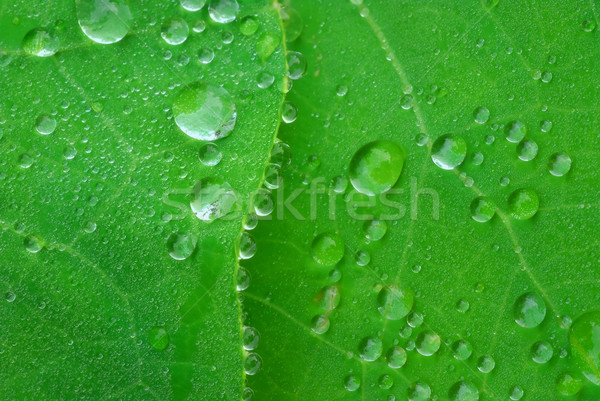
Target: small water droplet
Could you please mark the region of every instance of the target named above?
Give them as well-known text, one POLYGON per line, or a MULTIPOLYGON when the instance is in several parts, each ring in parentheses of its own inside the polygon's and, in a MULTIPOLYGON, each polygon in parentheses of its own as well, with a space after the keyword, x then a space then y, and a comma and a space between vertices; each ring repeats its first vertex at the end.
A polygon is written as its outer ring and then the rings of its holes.
POLYGON ((543 120, 540 124, 540 130, 545 133, 549 132, 552 128, 553 124, 551 121, 547 120, 543 120))
POLYGON ((164 327, 156 326, 150 329, 148 333, 149 342, 151 346, 157 350, 162 350, 166 349, 169 344, 170 340, 169 335, 167 331, 164 327))
POLYGON ((244 370, 247 375, 251 376, 257 374, 262 364, 262 360, 258 354, 252 352, 247 354, 244 363, 244 370))
POLYGON ((229 23, 235 20, 239 11, 239 5, 237 0, 211 0, 209 4, 208 10, 210 18, 215 22, 224 24, 229 23))
POLYGON ((472 354, 473 350, 472 345, 468 341, 464 340, 457 340, 451 345, 451 349, 453 353, 455 359, 460 360, 465 360, 469 358, 472 354))
POLYGON ((361 384, 361 380, 353 375, 348 375, 344 380, 344 386, 347 391, 353 392, 359 389, 361 384))
POLYGON ((240 23, 240 32, 245 36, 250 36, 254 34, 257 30, 259 27, 259 25, 255 18, 251 16, 247 16, 242 19, 240 23))
POLYGON ((53 31, 41 28, 35 28, 28 32, 23 39, 22 46, 24 52, 31 55, 41 57, 49 57, 55 54, 59 50, 60 42, 58 38, 53 31))
POLYGON ((429 384, 419 381, 413 383, 408 387, 407 392, 407 397, 409 401, 427 401, 431 399, 432 391, 429 384))
POLYGON ((218 164, 222 159, 222 154, 217 145, 211 143, 207 143, 200 148, 198 155, 200 162, 206 166, 214 166, 218 164))
POLYGON ((523 397, 524 393, 524 390, 519 386, 513 386, 509 393, 509 398, 514 401, 518 401, 519 400, 523 397))
POLYGON ((175 232, 168 237, 167 244, 167 249, 171 257, 176 260, 184 260, 190 257, 195 250, 197 241, 195 236, 190 233, 184 232, 175 232))
POLYGON ((161 36, 166 43, 172 45, 178 45, 183 43, 187 40, 189 33, 189 27, 187 23, 184 19, 180 18, 172 18, 166 20, 163 24, 161 28, 161 36))
POLYGON ((573 396, 577 394, 582 390, 583 384, 582 380, 576 377, 569 373, 564 373, 559 375, 556 381, 556 388, 559 395, 568 396, 573 396))
POLYGON ((42 249, 43 245, 42 239, 37 236, 38 235, 30 234, 24 238, 24 244, 27 251, 31 253, 37 253, 42 249))
POLYGON ((241 207, 236 194, 230 184, 219 178, 207 178, 198 182, 195 186, 192 192, 192 199, 190 205, 197 218, 204 221, 213 221, 217 219, 226 217, 234 212, 239 211, 241 207))
POLYGON ((510 213, 514 219, 525 220, 532 218, 538 211, 539 207, 539 199, 537 194, 534 190, 526 188, 518 189, 511 193, 508 199, 508 205, 510 213))
POLYGON ((487 355, 482 355, 478 360, 477 366, 478 370, 482 372, 483 373, 487 373, 491 372, 494 368, 495 366, 495 362, 493 358, 491 356, 487 355))
POLYGON ((14 292, 10 291, 8 291, 5 295, 5 297, 6 301, 10 303, 14 302, 16 298, 16 294, 14 292))
POLYGON ((181 6, 188 11, 194 12, 197 11, 201 10, 204 6, 206 2, 206 0, 180 0, 181 6))
POLYGON ((553 348, 549 342, 545 341, 538 341, 532 345, 531 350, 530 349, 532 360, 535 362, 541 364, 547 363, 552 358, 553 354, 553 348))
POLYGON ((303 22, 300 14, 294 9, 287 5, 282 5, 279 10, 285 33, 287 42, 292 42, 298 38, 302 32, 303 28, 303 22))
POLYGON ((582 22, 582 29, 586 32, 592 32, 596 29, 596 25, 597 26, 595 21, 591 19, 587 19, 582 22))
POLYGON ((257 348, 260 338, 258 331, 254 328, 249 326, 243 326, 243 348, 248 351, 251 351, 257 348))
POLYGON ((366 337, 360 342, 359 347, 359 354, 362 359, 369 362, 377 360, 381 356, 383 349, 382 341, 380 339, 372 337, 366 337))
POLYGON ((284 102, 282 106, 281 117, 282 115, 282 120, 286 123, 291 123, 295 121, 297 117, 297 110, 296 106, 289 102, 284 102))
POLYGON ((275 78, 272 74, 262 71, 264 72, 259 73, 258 77, 257 78, 257 86, 260 88, 265 89, 271 87, 275 80, 275 78))
POLYGON ((396 285, 391 285, 382 287, 377 297, 378 309, 381 314, 386 318, 390 320, 399 320, 408 315, 414 304, 414 295, 412 291, 400 288, 396 285))
POLYGON ((401 174, 406 156, 403 150, 399 146, 392 142, 386 141, 375 141, 367 144, 360 148, 354 155, 350 163, 350 175, 351 183, 358 192, 370 196, 377 195, 387 191, 395 185, 401 174))
POLYGON ((389 367, 393 369, 398 369, 404 366, 407 360, 407 354, 403 347, 396 346, 389 349, 386 355, 386 359, 389 367))
POLYGON ((363 230, 365 234, 366 238, 372 241, 378 241, 382 239, 385 235, 387 231, 387 223, 382 220, 367 220, 363 225, 363 230))
POLYGON ((580 370, 583 375, 591 382, 600 387, 600 351, 600 312, 594 311, 584 314, 575 320, 570 329, 569 334, 569 339, 575 364, 580 370))
POLYGON ((518 144, 516 149, 519 159, 523 161, 530 161, 534 159, 537 155, 538 151, 538 147, 537 143, 529 139, 525 139, 518 144))
POLYGON ((459 381, 452 386, 449 392, 449 397, 451 401, 479 401, 479 392, 477 388, 473 383, 466 381, 459 381))
POLYGON ((471 213, 471 217, 476 221, 482 223, 486 222, 492 219, 496 212, 496 206, 493 201, 486 197, 478 197, 473 200, 470 206, 471 213))
POLYGON ((215 54, 213 50, 209 48, 202 48, 198 53, 198 61, 202 64, 208 64, 212 62, 215 56, 215 54))
POLYGON ((300 79, 304 74, 306 70, 307 66, 306 59, 302 53, 293 51, 289 51, 286 56, 288 70, 287 75, 290 79, 295 80, 300 79))
POLYGON ((549 158, 548 167, 550 173, 555 176, 560 177, 564 176, 570 171, 572 162, 571 157, 564 153, 555 153, 549 158))
POLYGON ((546 315, 546 306, 544 300, 537 293, 525 293, 516 299, 513 309, 514 319, 517 324, 525 328, 531 328, 536 327, 542 323, 546 315))
POLYGON ((36 129, 40 134, 44 135, 48 135, 53 133, 56 128, 57 124, 56 119, 51 116, 47 114, 42 114, 37 118, 36 123, 36 129))
POLYGON ((420 333, 417 338, 415 342, 416 348, 419 353, 424 356, 430 356, 436 353, 439 349, 441 345, 441 339, 439 335, 429 330, 420 333))
POLYGON ((76 0, 77 16, 79 25, 85 35, 93 41, 102 44, 109 44, 118 42, 126 36, 129 30, 129 26, 133 19, 129 6, 128 0, 76 0))
POLYGON ((330 321, 328 317, 325 315, 317 315, 315 316, 314 316, 311 322, 311 328, 314 333, 318 334, 322 334, 326 333, 329 329, 330 325, 330 321))
POLYGON ((239 243, 238 248, 239 246, 239 257, 242 259, 249 259, 253 257, 256 251, 256 243, 253 237, 247 232, 243 232, 240 237, 239 243))
POLYGON ((446 134, 437 138, 432 147, 431 152, 431 157, 435 165, 445 170, 451 170, 462 164, 466 156, 467 149, 467 145, 465 141, 461 136, 450 134, 446 134))
POLYGON ((342 258, 344 254, 344 242, 337 234, 329 233, 322 233, 315 237, 311 246, 311 254, 314 260, 321 265, 332 266, 338 263, 342 258))
POLYGON ((518 120, 507 123, 504 130, 506 139, 510 142, 514 143, 518 143, 525 137, 527 130, 525 124, 518 120))
POLYGON ((490 110, 485 107, 479 107, 475 109, 473 113, 474 121, 479 124, 484 124, 489 120, 490 116, 490 110))

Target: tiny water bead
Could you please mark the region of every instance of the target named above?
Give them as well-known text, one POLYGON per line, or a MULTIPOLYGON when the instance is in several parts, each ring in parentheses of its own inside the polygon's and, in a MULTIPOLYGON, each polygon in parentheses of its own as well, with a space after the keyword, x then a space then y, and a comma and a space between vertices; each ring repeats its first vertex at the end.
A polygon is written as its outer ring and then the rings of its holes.
POLYGON ((180 18, 172 18, 166 20, 163 24, 161 30, 161 36, 166 43, 170 45, 178 45, 183 43, 187 40, 189 33, 189 27, 187 23, 184 19, 180 18))
POLYGON ((459 381, 452 386, 449 392, 449 397, 451 401, 479 401, 479 392, 476 386, 472 383, 468 381, 459 381))
POLYGON ((531 350, 531 356, 533 361, 539 364, 543 364, 549 362, 553 355, 553 348, 549 342, 545 341, 538 341, 532 345, 531 350))
POLYGON ((209 4, 208 10, 210 18, 215 22, 224 24, 229 23, 235 20, 239 11, 239 5, 237 0, 211 0, 209 4))
POLYGON ((377 360, 381 356, 383 349, 383 345, 381 340, 377 338, 372 337, 368 337, 363 339, 360 343, 358 348, 360 357, 364 360, 369 362, 377 360))
POLYGON ((441 345, 441 339, 439 335, 429 330, 420 333, 417 337, 415 343, 416 348, 419 354, 426 356, 430 356, 436 353, 439 349, 441 345))
POLYGON ((466 156, 467 150, 467 145, 464 139, 460 136, 452 134, 445 134, 436 139, 432 146, 431 153, 431 158, 435 165, 445 170, 451 170, 462 164, 466 156))
POLYGON ((321 265, 332 266, 338 263, 342 258, 344 254, 344 242, 337 234, 331 233, 322 233, 315 237, 311 246, 311 254, 314 260, 321 265))
POLYGON ((494 369, 495 365, 495 361, 491 356, 487 355, 483 355, 478 359, 477 366, 478 370, 483 373, 488 373, 492 371, 494 369))
POLYGON ((556 381, 556 389, 559 395, 568 396, 573 396, 579 393, 583 386, 583 381, 569 373, 564 373, 559 375, 556 381))
POLYGON ((378 241, 382 239, 385 235, 387 231, 387 223, 382 220, 367 220, 363 225, 363 230, 365 234, 366 238, 372 241, 378 241))
POLYGON ((305 57, 302 53, 293 51, 289 51, 286 55, 287 65, 287 75, 290 79, 295 80, 299 79, 303 76, 306 71, 307 65, 305 57))
POLYGON ((190 203, 191 208, 198 219, 205 221, 210 222, 228 215, 239 209, 239 202, 236 194, 230 184, 219 178, 205 178, 197 183, 192 191, 192 199, 190 203))
POLYGON ((253 257, 256 251, 256 243, 253 237, 247 232, 243 232, 240 237, 238 246, 239 248, 239 257, 242 259, 249 259, 253 257))
POLYGON ((428 384, 421 381, 418 381, 413 383, 408 387, 407 392, 407 397, 409 401, 427 401, 431 399, 432 393, 431 387, 428 384))
POLYGON ((530 292, 522 295, 516 300, 513 309, 513 313, 515 322, 522 327, 527 328, 532 328, 537 326, 542 323, 546 315, 546 306, 544 301, 540 295, 530 292))
POLYGON ((524 123, 518 120, 514 120, 506 124, 504 131, 506 139, 510 142, 515 143, 519 143, 525 136, 527 131, 526 126, 524 123))
POLYGON ((550 173, 555 176, 560 177, 564 176, 570 171, 572 162, 571 157, 564 153, 555 153, 549 158, 548 167, 550 173))
POLYGON ((195 236, 190 233, 186 232, 175 232, 168 237, 167 243, 167 247, 169 254, 173 259, 178 260, 184 260, 190 257, 194 251, 196 247, 197 240, 195 236))
POLYGON ((407 360, 407 354, 404 348, 396 346, 389 349, 386 355, 386 358, 388 366, 393 369, 398 369, 404 366, 407 360))
POLYGON ((478 222, 483 223, 488 221, 492 219, 496 212, 496 206, 493 201, 486 197, 478 197, 473 200, 470 206, 471 214, 472 219, 478 222))
POLYGON ((367 144, 362 147, 356 152, 351 160, 349 168, 351 183, 356 190, 361 193, 370 196, 374 196, 387 191, 395 185, 399 178, 402 171, 406 156, 402 148, 392 142, 386 141, 375 141, 367 144))
POLYGON ((315 316, 314 316, 311 322, 311 329, 314 333, 318 334, 322 334, 326 333, 329 329, 330 325, 330 321, 328 317, 325 315, 317 315, 315 316))
POLYGON ((353 375, 348 375, 344 380, 344 386, 347 391, 353 392, 359 389, 361 384, 361 382, 359 378, 353 375))
POLYGON ((508 199, 508 205, 509 211, 512 217, 519 220, 526 220, 531 218, 538 212, 539 206, 539 199, 537 193, 532 189, 524 188, 522 189, 518 189, 511 193, 508 199))
POLYGON ((185 134, 195 139, 206 141, 213 141, 228 136, 235 126, 237 114, 235 105, 231 96, 228 91, 223 88, 201 83, 197 83, 183 89, 175 99, 173 107, 173 113, 176 124, 185 134))
POLYGON ((78 24, 86 36, 95 42, 102 44, 109 44, 118 42, 124 38, 129 31, 129 27, 133 19, 128 0, 76 0, 76 4, 78 24))
POLYGON ((457 340, 452 344, 451 349, 453 353, 455 359, 460 360, 464 360, 468 359, 471 355, 473 351, 472 345, 468 342, 464 340, 457 340))
POLYGON ((41 57, 49 57, 55 54, 59 50, 60 42, 57 36, 53 32, 53 31, 41 28, 36 28, 29 31, 24 37, 22 43, 22 48, 24 52, 30 55, 41 57))
POLYGON ((198 155, 199 159, 203 165, 208 166, 214 166, 218 164, 222 159, 222 154, 218 146, 213 143, 207 143, 200 148, 198 155))
POLYGON ((569 340, 575 364, 580 370, 583 375, 591 382, 600 387, 600 312, 594 311, 585 313, 575 320, 572 325, 569 332, 569 340))
POLYGON ((45 135, 49 135, 53 133, 56 128, 57 124, 56 119, 51 116, 47 114, 42 114, 36 119, 36 123, 35 127, 38 133, 45 135))
POLYGON ((384 317, 390 320, 399 320, 408 315, 414 304, 414 295, 412 291, 400 288, 396 285, 384 286, 380 291, 377 298, 378 310, 384 317))
POLYGON ((518 401, 519 400, 523 397, 524 393, 524 390, 519 386, 514 386, 510 389, 509 394, 509 398, 514 401, 518 401))
POLYGON ((181 6, 185 9, 192 12, 198 11, 203 8, 206 2, 206 0, 180 0, 181 6))
POLYGON ((29 234, 31 235, 26 236, 23 241, 26 250, 31 253, 37 253, 42 249, 43 245, 43 243, 41 239, 37 236, 33 234, 29 234))
POLYGON ((258 354, 252 352, 247 354, 244 363, 244 370, 247 375, 251 376, 257 374, 262 364, 262 360, 258 354))
POLYGON ((490 116, 490 110, 485 107, 479 107, 475 109, 473 113, 474 121, 479 124, 484 124, 489 120, 490 116))
POLYGON ((248 351, 251 351, 257 348, 260 340, 260 336, 257 330, 253 327, 247 326, 243 326, 243 348, 248 351))
POLYGON ((531 161, 537 156, 538 152, 538 147, 537 143, 529 139, 525 139, 518 144, 516 149, 519 159, 523 161, 531 161))
POLYGON ((150 345, 157 350, 162 350, 166 349, 170 342, 169 334, 165 328, 160 326, 156 326, 151 328, 148 332, 148 337, 150 345))

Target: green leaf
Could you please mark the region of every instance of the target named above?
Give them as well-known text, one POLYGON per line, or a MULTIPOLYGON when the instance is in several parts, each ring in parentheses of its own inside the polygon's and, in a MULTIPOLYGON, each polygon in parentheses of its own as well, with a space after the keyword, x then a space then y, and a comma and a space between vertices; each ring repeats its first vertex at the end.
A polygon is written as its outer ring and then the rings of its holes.
POLYGON ((286 100, 297 109, 297 121, 281 127, 278 138, 290 145, 293 163, 283 173, 283 183, 274 198, 282 200, 274 212, 251 233, 256 241, 256 256, 241 263, 253 279, 244 294, 245 323, 261 334, 257 352, 262 360, 261 369, 247 380, 256 400, 401 400, 408 399, 471 400, 557 400, 569 395, 582 400, 598 399, 598 314, 585 313, 598 308, 598 165, 598 55, 598 2, 513 2, 505 1, 383 2, 356 0, 349 2, 291 2, 305 23, 301 37, 287 46, 304 55, 308 66, 304 77, 296 81, 286 100), (390 155, 389 146, 372 145, 376 141, 394 144, 407 153, 403 166, 390 155), (379 195, 390 181, 394 186, 385 198, 379 195))
POLYGON ((257 188, 278 126, 285 64, 283 47, 274 48, 268 60, 258 60, 254 55, 262 33, 281 37, 278 11, 265 1, 243 1, 233 23, 222 24, 210 17, 206 6, 199 12, 186 11, 176 1, 52 1, 0 1, 0 146, 3 156, 0 166, 2 193, 0 200, 0 284, 7 299, 0 304, 0 350, 4 364, 0 379, 4 399, 240 399, 243 387, 243 360, 239 305, 236 293, 234 244, 241 230, 242 214, 227 205, 220 218, 208 223, 197 218, 190 207, 190 194, 198 180, 211 179, 227 184, 241 203, 257 188), (176 101, 181 92, 212 84, 210 108, 197 111, 222 138, 225 134, 224 115, 232 111, 226 101, 219 110, 222 91, 229 93, 237 114, 234 129, 209 148, 178 128, 176 101), (260 72, 277 77, 275 85, 263 90, 256 85, 260 72))

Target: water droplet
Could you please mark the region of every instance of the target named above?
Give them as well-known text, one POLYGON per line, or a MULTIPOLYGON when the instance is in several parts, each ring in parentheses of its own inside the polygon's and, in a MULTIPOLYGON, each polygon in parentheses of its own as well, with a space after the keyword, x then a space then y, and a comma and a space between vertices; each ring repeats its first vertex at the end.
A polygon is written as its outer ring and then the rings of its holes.
POLYGON ((405 317, 412 309, 414 302, 414 294, 409 290, 404 290, 395 285, 383 287, 379 292, 377 300, 379 312, 386 318, 390 320, 399 320, 405 317))
POLYGON ((56 128, 57 124, 56 120, 51 116, 47 114, 42 114, 37 118, 36 123, 36 129, 40 134, 44 135, 48 135, 54 132, 56 128))
POLYGON ((431 399, 432 391, 429 385, 420 381, 418 381, 413 383, 408 387, 407 392, 407 396, 409 401, 427 401, 431 399))
POLYGON ((586 32, 593 32, 596 28, 596 23, 594 20, 590 19, 587 19, 583 21, 582 25, 582 29, 586 32))
POLYGON ((461 313, 466 313, 469 309, 470 305, 468 301, 464 299, 461 299, 457 301, 456 306, 456 310, 461 313))
POLYGON ((257 86, 260 88, 265 89, 271 87, 274 82, 275 78, 272 74, 262 71, 264 72, 259 73, 258 77, 257 78, 257 86))
POLYGON ((429 141, 429 139, 427 135, 423 133, 420 133, 415 136, 415 143, 419 146, 421 147, 427 145, 427 144, 429 141))
POLYGON ((250 277, 248 271, 242 267, 239 267, 236 277, 236 287, 237 291, 243 291, 247 289, 249 285, 250 281, 250 277))
POLYGON ((524 393, 523 389, 519 386, 513 386, 509 393, 509 398, 514 401, 518 401, 519 400, 523 397, 524 393))
POLYGON ((473 200, 470 206, 471 213, 471 217, 476 221, 482 223, 486 222, 492 219, 495 214, 496 210, 496 206, 493 201, 486 197, 478 197, 473 200))
POLYGON ((552 81, 553 76, 552 72, 548 71, 543 71, 541 77, 541 81, 545 83, 548 83, 552 81))
POLYGON ((523 189, 518 189, 511 193, 508 199, 508 205, 510 213, 514 219, 525 220, 532 218, 537 212, 539 208, 539 199, 537 193, 531 189, 525 188, 523 189))
POLYGON ((239 5, 237 0, 211 0, 208 9, 210 18, 214 21, 218 23, 229 23, 235 20, 239 11, 239 5))
POLYGON ((293 51, 289 51, 286 56, 287 62, 287 69, 288 67, 287 75, 290 79, 295 80, 300 79, 304 74, 306 70, 307 66, 306 60, 303 54, 298 52, 293 51))
POLYGON ((282 112, 281 110, 282 120, 286 123, 291 123, 295 121, 297 117, 297 110, 296 106, 289 102, 284 102, 282 106, 282 112))
POLYGON ((33 164, 34 160, 28 153, 24 153, 20 155, 18 159, 18 163, 21 168, 29 168, 33 164))
POLYGON ((360 342, 359 347, 359 354, 361 358, 366 361, 375 361, 381 356, 383 349, 382 341, 380 339, 372 337, 366 337, 360 342))
POLYGON ((473 350, 472 345, 468 341, 462 340, 457 340, 452 344, 451 349, 455 358, 458 360, 465 360, 469 358, 472 354, 473 350))
POLYGON ((424 316, 420 313, 415 311, 413 311, 408 314, 407 319, 407 324, 413 328, 416 328, 421 326, 424 320, 424 316))
POLYGON ((89 221, 83 226, 83 228, 84 232, 88 233, 92 233, 96 231, 97 227, 97 225, 95 222, 89 221))
POLYGON ((387 231, 387 223, 382 220, 367 220, 363 225, 363 230, 365 234, 366 238, 372 241, 378 241, 382 239, 385 235, 387 231))
POLYGON ((195 236, 190 233, 184 232, 175 232, 168 237, 167 243, 167 247, 169 254, 173 259, 178 260, 184 260, 191 256, 195 249, 197 240, 195 236))
POLYGON ((185 9, 192 12, 197 11, 198 11, 203 8, 206 2, 206 0, 180 0, 181 6, 185 9))
POLYGON ((553 348, 549 342, 545 341, 538 341, 532 345, 531 350, 531 356, 533 361, 537 363, 542 364, 546 363, 552 358, 553 354, 553 348))
POLYGON ((340 84, 340 85, 337 86, 336 91, 337 96, 343 97, 344 96, 348 93, 348 87, 345 85, 340 84))
POLYGON ((286 37, 286 42, 292 42, 298 38, 302 32, 303 28, 303 22, 300 14, 294 9, 283 4, 280 8, 280 15, 283 25, 286 37))
POLYGON ((202 64, 208 64, 212 62, 215 56, 215 54, 213 50, 208 48, 202 48, 198 53, 198 61, 202 64))
POLYGON ((546 307, 542 297, 535 293, 525 293, 516 300, 513 310, 514 318, 516 323, 525 328, 532 328, 538 326, 544 320, 546 313, 546 307))
POLYGON ((24 238, 24 244, 27 251, 31 253, 35 253, 39 252, 42 248, 43 247, 43 243, 41 239, 37 236, 33 234, 29 235, 24 238))
POLYGON ((359 266, 365 266, 369 264, 371 259, 371 258, 370 254, 366 251, 358 251, 355 257, 356 264, 359 266))
POLYGON ((348 184, 348 179, 344 176, 337 176, 332 179, 332 180, 330 184, 330 188, 335 192, 341 194, 345 192, 347 188, 348 184))
POLYGON ((484 160, 484 155, 480 152, 475 152, 472 157, 472 161, 473 165, 478 166, 482 164, 484 160))
POLYGON ((505 136, 508 141, 514 143, 518 143, 525 137, 527 130, 525 124, 518 120, 510 122, 506 124, 505 129, 505 136))
POLYGON ((77 154, 77 150, 74 146, 70 145, 68 145, 64 148, 63 152, 63 156, 66 160, 70 160, 74 158, 77 154))
POLYGON ((243 390, 242 399, 242 401, 249 401, 253 398, 254 394, 253 390, 249 387, 245 387, 243 390))
POLYGON ((339 287, 336 285, 328 286, 323 288, 319 293, 318 299, 320 299, 320 304, 323 309, 330 311, 334 309, 338 306, 341 299, 341 295, 339 287))
POLYGON ((441 345, 441 339, 439 335, 431 331, 427 330, 420 333, 417 338, 415 342, 416 348, 420 355, 426 356, 430 356, 437 352, 441 345))
POLYGON ((242 19, 240 23, 240 32, 245 36, 250 36, 254 34, 257 30, 259 27, 259 25, 255 18, 251 16, 247 16, 242 19))
POLYGON ((209 222, 227 216, 241 208, 236 194, 230 184, 219 178, 207 178, 198 182, 195 186, 192 192, 192 199, 190 205, 197 218, 201 220, 209 222))
POLYGON ((490 110, 485 107, 479 107, 475 109, 473 113, 474 121, 479 124, 484 124, 489 120, 490 116, 490 110))
POLYGON ((186 21, 181 18, 172 18, 166 20, 163 24, 161 28, 161 36, 166 43, 172 45, 178 45, 183 43, 187 40, 189 33, 189 27, 186 21))
POLYGON ((252 204, 254 208, 255 213, 259 216, 267 216, 271 214, 274 208, 274 203, 270 191, 266 189, 262 188, 256 191, 252 199, 252 204))
POLYGON ((246 356, 244 363, 244 370, 247 375, 251 376, 257 374, 260 369, 262 363, 261 359, 259 355, 255 353, 248 353, 246 356))
POLYGON ((393 369, 398 369, 404 366, 407 360, 407 354, 403 347, 396 346, 389 349, 386 355, 387 362, 389 367, 393 369))
POLYGON ((311 254, 314 260, 321 265, 332 266, 338 263, 342 258, 344 254, 344 242, 338 235, 331 233, 321 233, 313 241, 311 247, 311 254))
POLYGON ((60 42, 57 36, 52 31, 40 28, 35 28, 28 32, 23 39, 22 46, 24 52, 31 55, 41 57, 49 57, 55 54, 59 50, 60 42))
POLYGON ((379 382, 379 386, 380 388, 385 390, 389 389, 393 386, 394 382, 392 378, 389 375, 385 374, 383 375, 381 375, 378 381, 379 382))
POLYGON ((548 120, 545 120, 540 123, 540 130, 545 133, 549 132, 552 128, 553 124, 552 122, 548 120))
POLYGON ((291 151, 289 145, 283 142, 276 142, 273 146, 270 157, 270 161, 275 164, 281 167, 285 167, 291 163, 291 151))
POLYGON ((186 134, 192 138, 207 141, 213 141, 228 136, 235 126, 237 114, 236 109, 231 96, 224 88, 198 83, 187 87, 181 91, 175 100, 173 108, 173 113, 175 121, 179 128, 186 134))
POLYGON ((254 328, 249 326, 243 326, 243 348, 248 351, 251 351, 257 348, 260 338, 258 331, 254 328))
POLYGON ((76 0, 78 23, 85 35, 93 41, 102 44, 108 44, 115 43, 123 39, 127 34, 133 18, 129 6, 128 0, 76 0))
POLYGON ((412 95, 408 94, 405 95, 400 98, 400 105, 404 110, 408 110, 412 108, 414 105, 414 98, 412 95))
POLYGON ((272 189, 278 189, 281 184, 282 180, 281 171, 281 167, 275 164, 271 163, 266 166, 264 177, 264 184, 267 188, 272 189))
POLYGON ((567 154, 563 153, 554 153, 550 158, 548 164, 548 168, 550 173, 555 176, 560 177, 566 175, 570 171, 572 162, 571 158, 567 154))
POLYGON ((326 333, 329 329, 330 325, 330 321, 328 317, 325 315, 317 315, 315 316, 314 316, 311 322, 311 328, 314 333, 318 334, 322 334, 326 333))
POLYGON ((206 23, 204 20, 200 19, 194 23, 194 24, 192 28, 193 31, 197 33, 201 33, 205 31, 206 27, 206 23))
POLYGON ((10 291, 8 291, 5 295, 5 297, 6 301, 10 303, 14 302, 16 298, 16 294, 14 292, 10 291))
POLYGON ((487 355, 482 355, 478 360, 477 366, 478 370, 482 372, 483 373, 487 373, 491 372, 494 368, 495 366, 495 362, 493 358, 491 356, 487 355))
POLYGON ((596 385, 600 387, 600 312, 595 311, 586 313, 575 320, 570 329, 569 334, 569 339, 575 364, 586 378, 596 385))
POLYGON ((240 237, 239 243, 238 248, 239 246, 239 257, 242 259, 249 259, 253 257, 256 251, 256 243, 253 237, 247 232, 243 232, 240 237))
POLYGON ((538 147, 537 143, 529 139, 525 139, 517 145, 516 151, 518 156, 520 160, 525 161, 530 161, 534 159, 537 155, 538 151, 538 147))
POLYGON ((449 392, 449 396, 451 401, 479 401, 479 392, 477 388, 473 383, 466 381, 459 381, 452 386, 449 392))
POLYGON ((569 373, 564 373, 559 375, 556 381, 556 387, 558 394, 565 396, 571 396, 575 395, 580 392, 583 386, 582 380, 576 377, 569 373))
POLYGON ((344 380, 344 386, 346 390, 351 392, 355 391, 359 389, 361 384, 360 379, 356 377, 353 375, 348 375, 344 380))
POLYGON ((167 331, 164 327, 156 326, 150 329, 148 333, 149 342, 152 347, 158 350, 162 350, 166 349, 169 344, 170 340, 169 335, 167 331))
POLYGON ((206 166, 214 166, 218 164, 222 159, 222 154, 217 145, 211 143, 207 143, 200 148, 198 155, 200 162, 206 166))
POLYGON ((435 165, 445 170, 452 170, 461 164, 465 160, 467 149, 467 145, 465 141, 461 136, 450 134, 446 134, 437 138, 432 147, 431 152, 431 157, 435 165))
POLYGON ((387 141, 376 141, 367 144, 360 148, 354 155, 350 163, 350 175, 351 183, 358 192, 370 196, 377 195, 387 191, 395 185, 399 178, 402 171, 405 159, 405 153, 399 146, 394 143, 387 141))

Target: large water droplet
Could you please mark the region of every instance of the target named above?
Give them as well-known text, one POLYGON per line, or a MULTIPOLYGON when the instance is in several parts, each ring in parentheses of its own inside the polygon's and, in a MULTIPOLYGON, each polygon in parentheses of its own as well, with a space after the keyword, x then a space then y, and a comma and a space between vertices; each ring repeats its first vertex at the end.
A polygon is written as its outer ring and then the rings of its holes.
POLYGON ((239 11, 239 5, 237 0, 211 0, 210 4, 208 9, 210 18, 214 21, 218 23, 229 23, 235 20, 239 11))
POLYGON ((514 318, 516 323, 525 328, 532 328, 537 326, 544 320, 546 313, 546 306, 541 296, 535 293, 525 293, 516 300, 513 308, 514 318))
POLYGON ((431 331, 427 330, 420 333, 417 338, 415 342, 416 349, 421 355, 426 356, 430 356, 437 352, 441 345, 441 339, 439 335, 431 331))
POLYGON ((513 143, 517 143, 521 141, 525 137, 527 130, 525 124, 518 120, 510 122, 506 124, 505 129, 505 136, 508 141, 513 143))
POLYGON ((169 345, 170 339, 167 330, 163 327, 155 326, 150 329, 148 333, 149 342, 152 347, 158 350, 164 350, 169 345))
POLYGON ((109 44, 117 42, 124 38, 129 30, 129 25, 133 18, 129 6, 129 0, 76 0, 77 13, 78 23, 85 35, 95 42, 103 44, 109 44))
POLYGON ((366 361, 375 361, 381 356, 383 349, 382 341, 380 339, 372 337, 367 337, 362 340, 359 345, 359 354, 361 358, 366 361))
POLYGON ((39 28, 35 28, 28 32, 23 39, 22 46, 24 52, 31 55, 41 57, 48 57, 54 55, 59 50, 60 42, 57 36, 50 30, 39 28))
POLYGON ((358 150, 353 157, 350 163, 350 176, 351 182, 355 189, 361 193, 371 196, 377 195, 387 191, 397 182, 402 171, 405 159, 405 153, 399 146, 394 143, 387 141, 375 141, 365 145, 358 150))
POLYGON ((323 265, 330 266, 337 264, 342 258, 344 254, 344 242, 338 235, 331 233, 321 233, 313 241, 311 247, 311 255, 316 262, 323 265))
POLYGON ((465 141, 461 136, 449 134, 438 137, 432 146, 431 152, 431 157, 435 165, 445 170, 452 170, 461 164, 465 160, 467 149, 467 145, 465 141))
POLYGON ((473 383, 466 381, 459 381, 452 386, 449 392, 449 397, 451 401, 479 401, 479 392, 477 388, 473 383))
POLYGON ((236 194, 230 184, 219 178, 207 178, 198 182, 194 188, 192 194, 192 199, 190 205, 192 210, 199 219, 208 222, 227 216, 232 213, 240 210, 240 205, 236 194))
POLYGON ((186 134, 192 138, 207 141, 213 141, 228 136, 235 126, 236 120, 236 109, 232 98, 228 91, 223 88, 205 84, 197 83, 182 90, 176 98, 173 107, 173 112, 176 124, 186 134))
POLYGON ((537 212, 539 208, 539 199, 537 193, 532 189, 525 188, 516 190, 508 197, 508 205, 510 213, 515 219, 524 220, 532 218, 537 212))
POLYGON ((183 43, 187 40, 189 33, 189 27, 186 21, 181 18, 172 18, 166 20, 163 24, 161 30, 161 36, 166 43, 172 45, 178 45, 183 43))
POLYGON ((172 234, 171 234, 167 241, 167 247, 169 254, 173 259, 178 260, 182 260, 186 259, 191 256, 195 249, 197 240, 195 236, 190 233, 184 232, 177 232, 172 234))
POLYGON ((600 387, 600 312, 595 311, 586 313, 575 320, 569 331, 569 339, 574 360, 576 365, 587 379, 600 387))
POLYGON ((548 168, 550 173, 555 176, 560 177, 566 175, 570 171, 572 162, 571 158, 567 154, 563 153, 554 153, 550 158, 548 164, 548 168))
POLYGON ((399 288, 398 286, 393 285, 383 287, 379 292, 377 300, 379 312, 388 319, 393 320, 399 320, 406 316, 412 309, 414 302, 414 294, 409 290, 399 288))

